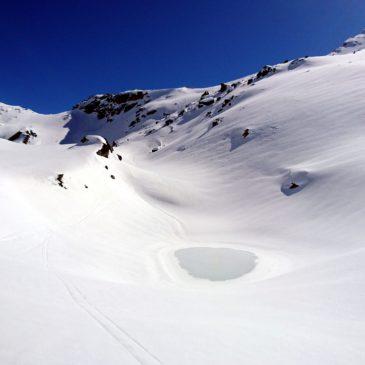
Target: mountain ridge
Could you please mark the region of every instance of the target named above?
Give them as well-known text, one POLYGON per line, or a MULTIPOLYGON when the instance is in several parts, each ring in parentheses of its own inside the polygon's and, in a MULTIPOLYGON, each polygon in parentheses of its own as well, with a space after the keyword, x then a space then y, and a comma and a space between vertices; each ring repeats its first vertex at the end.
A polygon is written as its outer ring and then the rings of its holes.
POLYGON ((198 89, 132 90, 115 94, 97 94, 77 104, 72 110, 57 114, 42 115, 23 108, 0 105, 0 202, 0 244, 1 322, 5 335, 1 337, 1 363, 56 364, 84 363, 92 365, 107 364, 254 364, 362 364, 365 360, 364 346, 365 322, 363 286, 365 255, 363 240, 365 153, 365 51, 354 51, 333 55, 302 58, 262 68, 255 74, 216 86, 198 89))

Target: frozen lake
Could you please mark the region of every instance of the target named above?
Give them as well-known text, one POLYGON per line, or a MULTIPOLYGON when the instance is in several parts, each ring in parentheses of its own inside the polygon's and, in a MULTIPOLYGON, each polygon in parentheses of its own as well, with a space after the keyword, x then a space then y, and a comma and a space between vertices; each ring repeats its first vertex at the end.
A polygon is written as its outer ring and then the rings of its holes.
POLYGON ((228 248, 196 247, 191 247, 178 250, 175 253, 181 267, 187 271, 190 275, 196 278, 207 279, 213 281, 222 281, 234 279, 250 272, 256 266, 256 256, 249 252, 236 249, 228 248))

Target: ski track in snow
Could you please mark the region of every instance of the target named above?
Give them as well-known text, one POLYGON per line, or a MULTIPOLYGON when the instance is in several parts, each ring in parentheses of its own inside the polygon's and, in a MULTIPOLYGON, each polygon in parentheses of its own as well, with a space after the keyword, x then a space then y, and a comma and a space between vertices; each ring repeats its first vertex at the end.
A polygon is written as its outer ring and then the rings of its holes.
POLYGON ((138 363, 142 365, 147 364, 163 364, 160 360, 129 334, 119 325, 104 314, 88 301, 82 292, 75 286, 66 281, 60 274, 55 274, 63 284, 73 301, 85 312, 89 315, 89 317, 99 325, 127 351, 133 356, 138 363))
POLYGON ((44 266, 47 271, 49 271, 62 283, 73 302, 114 339, 125 350, 134 358, 136 362, 142 365, 155 364, 164 364, 144 346, 134 338, 123 328, 109 317, 103 313, 91 303, 89 301, 79 288, 67 281, 63 275, 53 270, 49 263, 48 248, 48 242, 52 234, 53 233, 49 233, 43 242, 43 248, 44 266))

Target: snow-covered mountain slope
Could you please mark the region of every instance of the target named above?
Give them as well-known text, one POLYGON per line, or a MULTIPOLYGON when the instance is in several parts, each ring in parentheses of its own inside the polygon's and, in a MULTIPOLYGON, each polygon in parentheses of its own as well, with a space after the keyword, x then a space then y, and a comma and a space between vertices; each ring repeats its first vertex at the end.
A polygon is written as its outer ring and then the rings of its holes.
POLYGON ((344 42, 342 46, 334 50, 333 54, 341 54, 356 53, 356 52, 364 49, 365 47, 365 28, 361 33, 353 37, 351 37, 344 42))
POLYGON ((211 88, 138 91, 94 96, 78 104, 71 111, 55 115, 41 115, 25 109, 1 104, 0 125, 0 246, 1 319, 0 364, 177 364, 314 364, 363 364, 365 360, 365 247, 363 242, 365 209, 365 51, 332 56, 302 58, 262 69, 257 74, 211 88))

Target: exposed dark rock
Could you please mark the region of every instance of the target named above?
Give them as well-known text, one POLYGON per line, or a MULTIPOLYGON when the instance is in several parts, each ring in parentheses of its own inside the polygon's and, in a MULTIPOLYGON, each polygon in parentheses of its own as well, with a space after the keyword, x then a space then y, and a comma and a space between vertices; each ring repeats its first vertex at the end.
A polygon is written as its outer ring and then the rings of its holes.
POLYGON ((141 91, 133 91, 117 94, 106 94, 99 96, 93 96, 81 103, 74 106, 73 109, 78 109, 83 111, 88 114, 95 113, 97 114, 98 119, 102 119, 106 118, 109 123, 113 120, 113 116, 120 114, 123 111, 127 111, 131 110, 135 105, 136 107, 138 101, 143 99, 146 96, 148 96, 147 92, 141 91))
POLYGON ((100 105, 100 101, 96 99, 91 102, 84 107, 83 110, 85 113, 90 114, 94 112, 97 112, 97 110, 100 105))
POLYGON ((222 83, 220 84, 220 88, 219 92, 224 92, 228 89, 228 85, 224 83, 222 83))
POLYGON ((243 135, 242 133, 243 138, 247 138, 249 136, 250 132, 251 131, 247 128, 246 128, 243 133, 243 135))
POLYGON ((37 137, 37 134, 32 130, 27 130, 26 133, 27 134, 34 137, 37 137))
POLYGON ((138 123, 140 122, 140 118, 138 116, 136 119, 132 121, 129 125, 129 127, 133 127, 138 123))
POLYGON ((166 120, 163 126, 164 127, 168 126, 172 124, 174 120, 173 119, 170 119, 166 120))
POLYGON ((57 181, 59 186, 63 188, 68 189, 64 186, 64 182, 63 180, 64 174, 58 174, 56 178, 56 182, 57 181))
POLYGON ((111 178, 114 179, 115 179, 115 176, 114 175, 110 175, 111 178))
POLYGON ((80 141, 81 143, 85 143, 89 141, 86 137, 85 135, 80 141))
POLYGON ((151 152, 153 153, 158 151, 158 149, 159 148, 155 147, 151 149, 153 150, 151 152))
POLYGON ((107 110, 106 108, 105 110, 101 110, 97 111, 97 115, 98 119, 102 119, 106 117, 108 111, 107 110))
POLYGON ((150 129, 152 130, 147 131, 145 135, 146 136, 150 135, 156 132, 156 130, 154 129, 150 129))
POLYGON ((28 144, 30 137, 30 135, 28 134, 26 134, 23 140, 24 145, 25 144, 28 144))
POLYGON ((125 106, 123 105, 119 107, 114 109, 112 112, 113 115, 116 114, 118 115, 124 110, 125 106))
POLYGON ((277 71, 275 67, 272 67, 268 65, 265 65, 254 77, 247 80, 247 85, 251 85, 252 84, 256 81, 258 81, 266 76, 270 76, 276 72, 277 71))
POLYGON ((276 72, 276 69, 277 68, 266 65, 256 74, 256 78, 259 79, 260 79, 270 74, 272 74, 276 72))
POLYGON ((202 99, 210 94, 209 93, 208 91, 204 91, 204 93, 202 94, 200 99, 202 99))
POLYGON ((147 93, 143 91, 134 91, 132 92, 127 92, 114 95, 111 101, 118 104, 121 104, 132 101, 136 101, 142 99, 147 93))
POLYGON ((232 101, 234 97, 232 96, 229 98, 224 100, 222 104, 222 109, 228 105, 230 106, 231 105, 231 101, 232 101))
POLYGON ((136 103, 132 103, 130 104, 126 104, 124 110, 124 112, 127 112, 132 109, 138 104, 136 103))
POLYGON ((137 110, 136 115, 140 115, 145 109, 144 107, 141 107, 137 110))
POLYGON ((303 58, 298 58, 293 60, 289 63, 288 68, 288 70, 293 70, 303 65, 304 63, 305 65, 305 59, 303 58))
POLYGON ((224 100, 222 106, 223 104, 223 107, 227 105, 231 102, 232 98, 228 99, 226 99, 224 100))
POLYGON ((219 122, 218 120, 214 120, 212 123, 212 128, 218 126, 219 122))
POLYGON ((88 187, 85 183, 84 187, 87 189, 88 189, 88 187))
POLYGON ((105 169, 109 170, 108 169, 108 166, 106 165, 105 164, 105 169))
POLYGON ((156 113, 158 111, 154 109, 149 111, 145 114, 147 115, 151 115, 156 113))
POLYGON ((27 144, 29 143, 30 137, 37 137, 37 134, 32 130, 27 130, 23 132, 21 131, 16 132, 16 133, 7 139, 10 141, 15 141, 21 138, 22 138, 22 143, 27 144))
POLYGON ((15 134, 8 138, 9 141, 14 141, 18 139, 22 134, 23 133, 19 131, 15 133, 15 134))
POLYGON ((299 185, 294 182, 292 182, 289 188, 290 189, 294 189, 299 188, 299 185))
POLYGON ((117 159, 118 157, 119 161, 122 161, 122 156, 119 154, 117 154, 117 159))
POLYGON ((109 153, 111 153, 113 152, 113 148, 106 140, 106 143, 103 143, 102 148, 96 152, 99 155, 103 157, 107 158, 109 157, 109 153))

